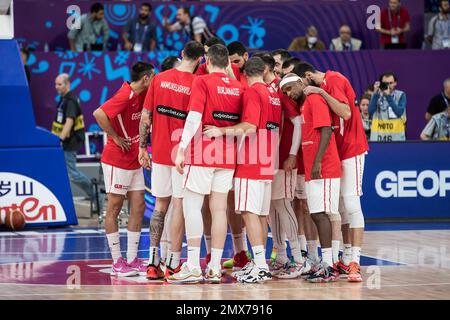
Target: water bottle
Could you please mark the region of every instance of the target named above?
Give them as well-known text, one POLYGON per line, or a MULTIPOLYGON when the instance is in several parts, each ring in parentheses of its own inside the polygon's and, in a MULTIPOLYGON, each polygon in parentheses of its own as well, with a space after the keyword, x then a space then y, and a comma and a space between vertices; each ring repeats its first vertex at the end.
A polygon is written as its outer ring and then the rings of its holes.
POLYGON ((44 50, 44 52, 49 52, 49 47, 48 43, 45 43, 44 50))

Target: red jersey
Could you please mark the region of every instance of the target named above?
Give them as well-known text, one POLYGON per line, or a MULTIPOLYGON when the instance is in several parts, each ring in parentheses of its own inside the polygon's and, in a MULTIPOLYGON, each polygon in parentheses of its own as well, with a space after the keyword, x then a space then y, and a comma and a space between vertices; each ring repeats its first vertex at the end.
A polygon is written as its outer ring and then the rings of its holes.
POLYGON ((292 145, 292 137, 294 130, 294 126, 291 121, 291 118, 294 118, 300 115, 296 102, 289 98, 287 95, 283 94, 280 88, 278 88, 278 93, 281 98, 281 102, 283 113, 283 121, 279 151, 279 169, 283 169, 283 164, 285 160, 289 157, 289 153, 292 145))
MULTIPOLYGON (((297 154, 297 175, 305 175, 305 169, 304 164, 302 147, 300 145, 300 147, 297 154)), ((299 114, 301 115, 302 107, 303 105, 298 105, 299 114)), ((303 102, 301 103, 303 104, 303 102)))
MULTIPOLYGON (((311 173, 315 157, 318 151, 321 133, 320 129, 323 127, 331 127, 331 119, 330 110, 325 100, 319 94, 311 94, 306 99, 302 108, 302 145, 305 170, 305 181, 311 181, 311 173)), ((321 173, 323 179, 336 178, 341 178, 341 165, 336 145, 334 133, 332 133, 330 141, 322 160, 322 169, 321 173)))
POLYGON ((177 147, 180 141, 185 121, 187 117, 187 110, 191 93, 191 88, 195 75, 188 72, 183 72, 174 68, 158 74, 157 74, 151 82, 144 104, 144 108, 152 112, 152 161, 159 164, 174 166, 174 161, 176 154, 177 147))
MULTIPOLYGON (((405 7, 400 7, 400 9, 397 13, 393 13, 387 8, 382 11, 380 17, 381 28, 387 30, 391 30, 395 28, 405 28, 406 24, 410 22, 410 17, 408 11, 405 7)), ((383 34, 381 34, 381 44, 383 45, 388 44, 392 44, 392 36, 383 34)), ((406 44, 406 38, 403 32, 399 37, 399 44, 406 44)))
POLYGON ((106 164, 127 170, 135 170, 141 167, 138 161, 139 145, 139 124, 146 92, 136 95, 133 91, 129 83, 125 82, 112 98, 107 101, 100 107, 107 115, 116 133, 123 138, 129 138, 131 141, 130 151, 124 153, 119 146, 113 141, 112 137, 109 137, 102 153, 101 161, 106 164))
MULTIPOLYGON (((201 63, 203 64, 200 64, 196 72, 195 71, 195 75, 204 75, 209 74, 206 67, 206 63, 201 63)), ((236 78, 236 80, 240 81, 241 79, 241 75, 239 67, 236 64, 232 63, 231 66, 234 74, 236 78)))
POLYGON ((332 71, 328 71, 321 86, 326 92, 339 101, 349 105, 351 110, 351 118, 345 121, 332 112, 332 117, 333 123, 339 155, 341 160, 345 160, 362 154, 368 151, 369 147, 363 126, 359 109, 355 103, 356 95, 348 79, 340 73, 332 71))
POLYGON ((272 87, 262 83, 255 83, 244 91, 243 100, 243 109, 241 122, 249 122, 257 127, 256 133, 244 137, 244 141, 237 142, 242 146, 238 151, 238 164, 236 168, 235 177, 259 180, 272 180, 275 168, 279 137, 279 130, 281 123, 281 103, 279 95, 272 87))
POLYGON ((203 126, 208 125, 219 127, 224 127, 236 125, 240 120, 242 109, 242 100, 243 88, 239 81, 229 78, 225 73, 215 72, 210 74, 196 77, 193 82, 192 87, 192 92, 188 110, 202 113, 202 124, 191 142, 190 156, 186 157, 186 163, 197 166, 225 168, 230 169, 234 169, 236 165, 236 145, 234 137, 226 136, 210 139, 202 134, 203 126))

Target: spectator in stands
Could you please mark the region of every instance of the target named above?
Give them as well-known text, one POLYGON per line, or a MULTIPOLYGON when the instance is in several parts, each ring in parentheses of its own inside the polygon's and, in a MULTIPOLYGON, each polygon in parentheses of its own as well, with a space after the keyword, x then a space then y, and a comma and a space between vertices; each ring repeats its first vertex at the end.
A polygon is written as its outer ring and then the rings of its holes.
POLYGON ((433 50, 444 49, 450 49, 450 7, 449 0, 439 0, 439 14, 433 17, 430 21, 428 25, 427 41, 431 44, 433 50))
POLYGON ((370 140, 379 142, 406 141, 406 107, 407 101, 405 93, 396 89, 398 83, 396 75, 392 71, 384 74, 380 77, 380 81, 374 84, 374 93, 369 104, 369 114, 372 119, 371 136, 370 140))
POLYGON ((151 51, 155 49, 156 43, 156 26, 151 20, 150 16, 152 12, 152 5, 148 3, 143 3, 140 8, 139 16, 128 21, 126 25, 122 34, 122 37, 124 41, 124 46, 126 50, 131 51, 139 52, 144 51, 151 51))
POLYGON ((174 56, 170 56, 166 58, 165 58, 161 64, 161 72, 163 72, 169 70, 178 66, 181 61, 178 57, 174 56))
POLYGON ((20 52, 22 61, 24 66, 24 70, 28 81, 28 85, 30 82, 30 71, 28 65, 28 61, 30 53, 29 49, 27 48, 21 48, 20 52))
POLYGON ((449 107, 450 103, 450 78, 449 78, 444 81, 443 87, 444 85, 444 90, 439 94, 435 96, 431 99, 429 104, 428 109, 425 115, 425 119, 428 121, 431 120, 432 116, 433 116, 444 111, 449 107))
POLYGON ((421 139, 427 141, 425 140, 444 141, 450 141, 450 105, 446 110, 437 114, 432 117, 424 129, 421 134, 421 139))
POLYGON ((172 32, 184 31, 190 40, 194 40, 200 42, 204 44, 206 40, 214 36, 214 34, 208 27, 204 19, 198 16, 192 18, 188 7, 184 7, 177 10, 176 21, 174 24, 169 24, 167 17, 164 17, 163 24, 167 31, 172 32))
POLYGON ((332 39, 330 46, 330 50, 333 51, 359 51, 362 45, 362 41, 358 39, 354 38, 352 38, 352 33, 351 28, 347 25, 342 25, 339 30, 340 37, 334 38, 336 39, 332 39))
POLYGON ((370 136, 372 121, 368 111, 369 105, 371 98, 371 96, 367 95, 363 95, 361 99, 359 104, 361 115, 364 130, 368 141, 370 140, 370 136))
POLYGON ((227 47, 229 54, 230 62, 236 64, 243 73, 244 65, 249 57, 249 55, 246 48, 242 43, 238 41, 236 41, 229 43, 227 47))
POLYGON ((298 37, 293 40, 288 49, 290 51, 311 51, 315 50, 319 51, 322 50, 326 50, 325 44, 319 39, 318 31, 315 26, 311 25, 307 30, 305 37, 298 37))
POLYGON ((273 51, 272 50, 271 54, 275 61, 275 68, 274 70, 276 75, 281 76, 282 72, 282 66, 285 61, 291 57, 291 55, 287 50, 283 49, 278 49, 273 51))
POLYGON ((282 68, 282 72, 281 77, 283 77, 288 74, 292 72, 295 68, 297 66, 302 62, 302 60, 296 57, 292 57, 283 62, 282 68))
POLYGON ((86 51, 99 51, 106 50, 109 37, 109 26, 104 17, 104 6, 100 3, 94 3, 91 7, 90 14, 83 14, 80 19, 80 29, 74 28, 69 31, 68 36, 71 51, 75 51, 79 52, 86 51), (99 36, 102 36, 102 43, 98 43, 99 36))
POLYGON ((365 89, 367 90, 365 90, 363 95, 367 95, 371 97, 372 97, 373 94, 375 90, 374 91, 374 86, 375 85, 371 84, 365 89))
POLYGON ((55 80, 55 87, 57 92, 60 96, 60 102, 58 103, 56 116, 52 126, 52 133, 58 136, 64 151, 64 156, 70 181, 79 186, 93 201, 93 189, 92 184, 88 177, 76 168, 76 159, 77 151, 84 145, 84 132, 85 132, 83 116, 79 99, 71 90, 71 83, 68 74, 60 74, 55 80))
POLYGON ((407 45, 405 33, 410 31, 410 17, 407 9, 403 6, 401 4, 400 0, 389 0, 389 7, 383 10, 381 13, 380 21, 381 25, 377 26, 377 30, 381 35, 381 44, 384 49, 405 49, 407 45))

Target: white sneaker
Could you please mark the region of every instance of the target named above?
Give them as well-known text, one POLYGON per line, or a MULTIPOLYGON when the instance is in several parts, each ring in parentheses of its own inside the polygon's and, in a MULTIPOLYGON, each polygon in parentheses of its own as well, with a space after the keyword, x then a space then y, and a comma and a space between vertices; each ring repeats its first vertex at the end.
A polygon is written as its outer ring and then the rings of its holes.
POLYGON ((236 278, 236 279, 240 276, 244 275, 249 272, 250 272, 253 267, 254 267, 254 263, 253 260, 251 260, 241 269, 237 271, 235 271, 231 273, 232 277, 236 278))
POLYGON ((167 282, 170 283, 180 284, 185 283, 198 283, 202 281, 203 277, 202 272, 200 268, 195 268, 191 270, 188 266, 188 265, 185 261, 181 267, 180 271, 179 272, 172 275, 167 278, 167 282))
POLYGON ((311 259, 308 257, 305 261, 302 267, 301 272, 301 276, 303 277, 307 277, 316 272, 320 269, 320 261, 315 261, 311 259))
POLYGON ((294 262, 295 263, 290 263, 283 269, 275 275, 273 276, 280 279, 294 279, 300 276, 302 268, 302 264, 298 264, 294 262))
POLYGON ((272 275, 274 276, 284 269, 288 267, 286 266, 289 265, 289 262, 287 262, 284 264, 276 260, 272 261, 269 267, 269 269, 272 275))
POLYGON ((221 268, 215 268, 211 267, 208 263, 206 270, 205 271, 205 280, 209 282, 210 283, 220 283, 221 281, 222 273, 220 269, 221 268))
POLYGON ((270 272, 268 267, 262 267, 262 268, 255 265, 251 270, 250 272, 237 278, 238 282, 247 283, 261 283, 272 279, 272 276, 270 272))

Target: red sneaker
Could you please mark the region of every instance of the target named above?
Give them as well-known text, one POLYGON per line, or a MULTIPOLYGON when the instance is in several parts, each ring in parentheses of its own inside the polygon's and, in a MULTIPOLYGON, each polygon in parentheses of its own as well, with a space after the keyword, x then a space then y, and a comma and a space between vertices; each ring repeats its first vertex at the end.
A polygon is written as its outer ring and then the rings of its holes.
POLYGON ((182 266, 181 262, 178 267, 174 269, 173 269, 168 266, 166 266, 165 275, 164 274, 164 279, 167 283, 167 279, 172 275, 179 272, 181 269, 181 264, 182 266))
POLYGON ((160 264, 157 265, 159 266, 149 265, 147 268, 147 274, 146 276, 148 280, 159 280, 164 279, 164 274, 160 267, 160 264))
POLYGON ((340 275, 345 278, 346 277, 348 276, 350 268, 350 266, 348 266, 343 263, 343 260, 339 260, 339 261, 335 266, 338 270, 340 275))
POLYGON ((249 261, 250 263, 250 261, 245 250, 242 251, 234 255, 233 259, 234 261, 233 265, 233 269, 234 271, 242 269, 249 261))
POLYGON ((348 279, 347 277, 348 282, 362 282, 362 278, 360 270, 360 266, 358 263, 354 262, 351 262, 349 268, 348 279))

